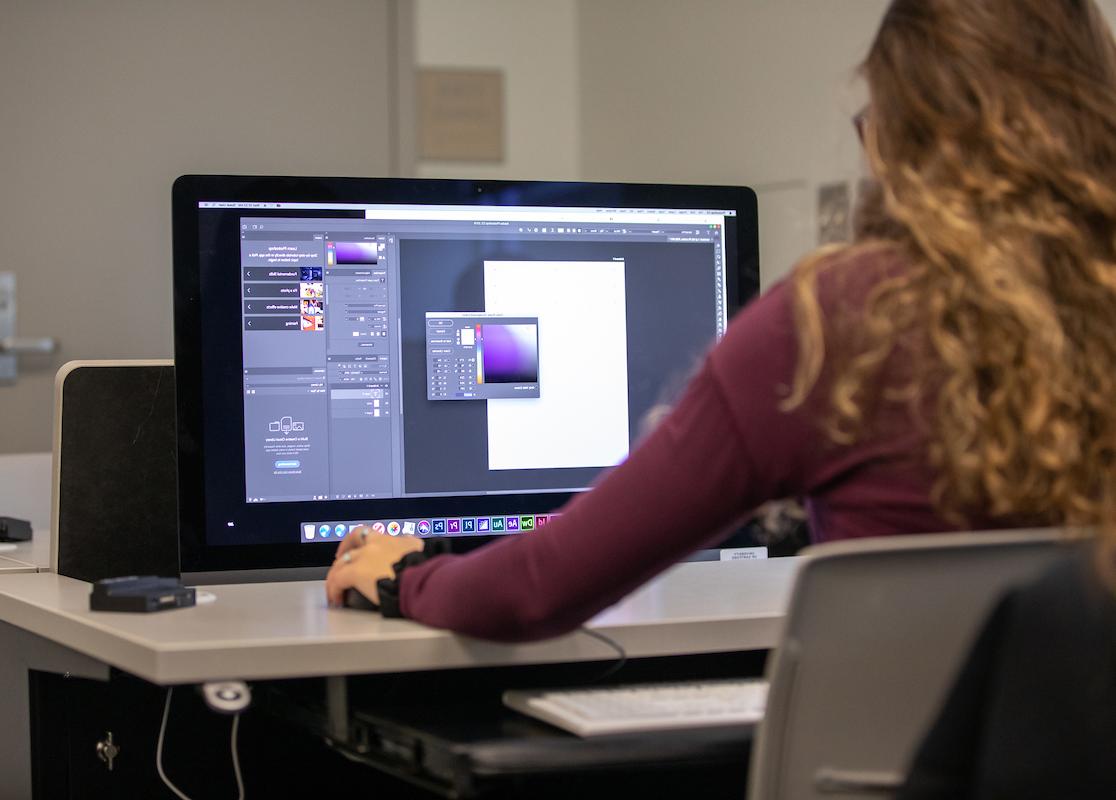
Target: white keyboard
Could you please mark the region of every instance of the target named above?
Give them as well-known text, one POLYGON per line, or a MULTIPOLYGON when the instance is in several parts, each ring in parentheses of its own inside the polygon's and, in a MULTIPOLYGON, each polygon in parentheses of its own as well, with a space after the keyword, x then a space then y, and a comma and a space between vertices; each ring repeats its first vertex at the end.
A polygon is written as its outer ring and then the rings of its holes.
POLYGON ((583 737, 611 734, 756 723, 763 718, 768 684, 761 680, 732 680, 623 685, 585 689, 541 690, 517 690, 504 692, 503 703, 509 707, 583 737))

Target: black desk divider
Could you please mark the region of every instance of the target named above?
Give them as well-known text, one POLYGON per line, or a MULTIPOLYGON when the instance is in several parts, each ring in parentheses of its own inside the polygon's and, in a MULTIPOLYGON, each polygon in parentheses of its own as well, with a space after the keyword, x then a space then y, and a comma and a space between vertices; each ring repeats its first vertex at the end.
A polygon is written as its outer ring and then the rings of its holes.
POLYGON ((134 574, 178 576, 175 392, 175 372, 171 360, 72 362, 62 367, 56 380, 54 523, 54 567, 59 574, 87 581, 134 574))

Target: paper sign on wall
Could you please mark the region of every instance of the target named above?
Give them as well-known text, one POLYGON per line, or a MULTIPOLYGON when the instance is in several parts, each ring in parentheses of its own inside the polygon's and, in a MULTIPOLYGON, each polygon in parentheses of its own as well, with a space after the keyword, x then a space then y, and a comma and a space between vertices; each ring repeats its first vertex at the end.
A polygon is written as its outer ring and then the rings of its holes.
POLYGON ((423 160, 500 162, 504 160, 504 76, 501 70, 471 70, 436 68, 418 69, 417 94, 418 157, 423 160))

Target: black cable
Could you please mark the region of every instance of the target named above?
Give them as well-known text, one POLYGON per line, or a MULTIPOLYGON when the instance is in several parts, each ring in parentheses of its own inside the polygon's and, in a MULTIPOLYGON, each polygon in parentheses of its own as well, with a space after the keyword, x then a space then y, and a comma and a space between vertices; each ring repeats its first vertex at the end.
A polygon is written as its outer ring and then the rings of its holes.
POLYGON ((614 675, 627 663, 628 657, 626 652, 620 644, 606 635, 586 627, 581 627, 579 630, 586 635, 599 641, 605 644, 614 650, 618 656, 617 660, 598 676, 592 678, 590 682, 595 682, 602 681, 614 675))

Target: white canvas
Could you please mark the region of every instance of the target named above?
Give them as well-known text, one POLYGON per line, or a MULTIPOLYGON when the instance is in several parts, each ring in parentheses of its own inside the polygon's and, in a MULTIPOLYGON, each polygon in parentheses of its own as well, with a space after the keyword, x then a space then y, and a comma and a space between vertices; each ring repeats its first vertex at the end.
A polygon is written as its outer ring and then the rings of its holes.
POLYGON ((540 398, 488 400, 489 470, 597 467, 613 466, 627 457, 629 448, 625 287, 623 262, 485 261, 485 312, 538 317, 540 398))

